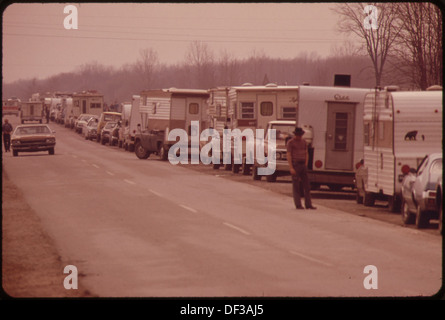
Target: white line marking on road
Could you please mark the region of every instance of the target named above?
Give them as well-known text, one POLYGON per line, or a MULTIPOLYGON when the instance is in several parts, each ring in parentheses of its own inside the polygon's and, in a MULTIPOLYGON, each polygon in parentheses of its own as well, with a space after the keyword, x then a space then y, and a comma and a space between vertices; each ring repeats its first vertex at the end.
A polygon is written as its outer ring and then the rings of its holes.
POLYGON ((157 196, 162 197, 163 195, 162 194, 155 191, 151 189, 149 189, 150 192, 157 196))
POLYGON ((330 267, 334 266, 333 265, 329 263, 313 258, 303 254, 299 253, 295 251, 291 250, 292 251, 288 251, 292 254, 300 257, 310 261, 314 262, 330 267))
MULTIPOLYGON (((83 159, 80 160, 85 163, 87 162, 87 160, 83 159)), ((76 156, 76 158, 77 158, 77 157, 76 156)))
POLYGON ((179 206, 185 209, 194 213, 197 213, 198 211, 185 205, 180 204, 182 205, 179 206))
POLYGON ((107 174, 111 176, 114 176, 114 173, 110 172, 111 171, 106 171, 107 174))
POLYGON ((74 158, 79 158, 75 155, 70 155, 74 158))
POLYGON ((94 164, 91 165, 96 168, 100 168, 98 165, 94 164))
POLYGON ((125 179, 124 180, 126 183, 134 185, 135 183, 135 182, 125 179))
POLYGON ((225 222, 223 224, 230 228, 234 229, 246 235, 250 235, 251 234, 247 231, 243 229, 229 223, 225 222))

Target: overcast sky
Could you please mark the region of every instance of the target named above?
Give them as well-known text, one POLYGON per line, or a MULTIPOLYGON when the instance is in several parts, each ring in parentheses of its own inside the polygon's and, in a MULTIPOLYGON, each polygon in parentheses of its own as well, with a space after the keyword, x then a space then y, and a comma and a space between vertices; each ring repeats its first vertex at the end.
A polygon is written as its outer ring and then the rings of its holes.
POLYGON ((7 83, 20 79, 38 78, 43 79, 54 74, 73 71, 83 64, 94 62, 118 68, 125 64, 134 63, 140 56, 140 49, 151 48, 157 51, 160 63, 174 64, 183 62, 190 43, 196 40, 206 42, 217 58, 224 49, 238 59, 247 58, 255 52, 276 58, 293 58, 305 52, 309 54, 313 52, 323 57, 329 55, 335 46, 341 46, 346 36, 338 33, 335 28, 339 17, 329 9, 334 5, 330 3, 307 3, 303 4, 283 3, 240 3, 178 4, 146 3, 74 4, 78 10, 78 30, 64 28, 64 21, 68 14, 63 12, 68 3, 62 4, 12 4, 3 11, 3 81, 7 83))

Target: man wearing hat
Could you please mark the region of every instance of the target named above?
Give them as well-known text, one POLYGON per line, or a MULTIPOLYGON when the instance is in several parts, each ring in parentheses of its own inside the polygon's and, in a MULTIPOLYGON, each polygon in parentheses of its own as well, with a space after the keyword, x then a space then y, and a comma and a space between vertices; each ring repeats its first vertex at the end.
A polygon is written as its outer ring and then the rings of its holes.
POLYGON ((307 172, 308 156, 308 150, 306 141, 302 137, 305 132, 302 128, 296 127, 293 138, 288 141, 287 146, 287 157, 291 175, 292 175, 293 193, 294 202, 297 209, 303 209, 300 197, 300 182, 302 182, 303 192, 304 190, 305 205, 306 209, 317 209, 312 205, 309 181, 307 172))

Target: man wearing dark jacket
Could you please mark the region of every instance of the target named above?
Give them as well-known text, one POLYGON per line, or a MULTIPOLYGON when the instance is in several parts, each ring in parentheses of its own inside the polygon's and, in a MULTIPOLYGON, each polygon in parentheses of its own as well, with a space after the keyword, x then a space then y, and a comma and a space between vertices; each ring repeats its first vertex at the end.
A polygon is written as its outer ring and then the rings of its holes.
POLYGON ((11 133, 13 129, 12 125, 9 123, 8 119, 5 119, 3 124, 2 127, 3 140, 4 144, 5 152, 9 152, 10 150, 10 145, 11 133))

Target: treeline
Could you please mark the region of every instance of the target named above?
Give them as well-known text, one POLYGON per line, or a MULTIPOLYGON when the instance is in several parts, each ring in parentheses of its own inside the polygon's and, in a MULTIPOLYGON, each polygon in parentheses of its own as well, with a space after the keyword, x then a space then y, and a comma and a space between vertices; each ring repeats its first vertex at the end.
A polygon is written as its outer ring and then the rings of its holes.
MULTIPOLYGON (((351 74, 351 87, 372 88, 375 83, 369 57, 356 55, 339 54, 324 58, 320 57, 315 54, 302 54, 292 59, 279 59, 269 57, 262 53, 254 53, 247 59, 238 59, 226 53, 221 54, 219 58, 215 58, 207 46, 200 43, 192 43, 184 62, 172 65, 160 64, 156 52, 151 49, 142 50, 137 61, 118 68, 94 62, 83 65, 72 72, 58 74, 45 79, 26 79, 3 85, 3 97, 7 98, 15 96, 23 100, 29 99, 33 93, 42 93, 59 91, 66 92, 79 92, 85 90, 96 90, 104 94, 106 103, 110 104, 123 102, 131 100, 132 95, 137 94, 146 89, 157 89, 174 87, 179 88, 193 88, 206 89, 218 86, 240 85, 247 82, 257 85, 267 84, 272 82, 281 85, 301 85, 306 82, 312 85, 333 85, 335 74, 351 74)), ((392 73, 393 79, 387 78, 387 84, 399 84, 392 73)))

